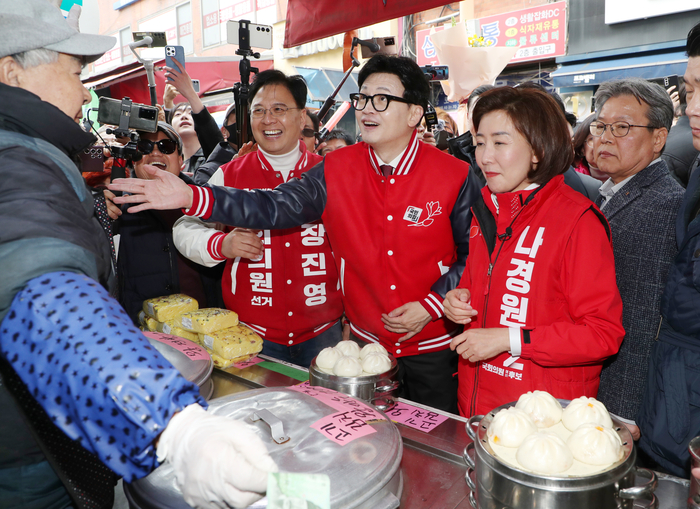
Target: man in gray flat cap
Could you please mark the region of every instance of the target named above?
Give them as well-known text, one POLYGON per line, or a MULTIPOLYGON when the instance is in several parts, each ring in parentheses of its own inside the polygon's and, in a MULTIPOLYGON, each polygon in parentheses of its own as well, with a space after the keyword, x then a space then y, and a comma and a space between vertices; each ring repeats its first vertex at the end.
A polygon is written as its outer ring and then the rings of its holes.
POLYGON ((93 215, 93 201, 76 164, 76 156, 96 139, 79 128, 82 106, 91 98, 79 79, 84 64, 96 59, 115 44, 114 37, 81 34, 69 26, 58 9, 45 0, 0 0, 0 226, 0 474, 0 507, 25 508, 112 508, 115 479, 122 475, 127 483, 148 474, 163 461, 170 462, 185 500, 194 507, 245 507, 261 497, 267 485, 267 474, 277 468, 255 430, 242 422, 208 413, 197 387, 188 381, 155 351, 106 289, 112 283, 110 255, 106 238, 93 215))

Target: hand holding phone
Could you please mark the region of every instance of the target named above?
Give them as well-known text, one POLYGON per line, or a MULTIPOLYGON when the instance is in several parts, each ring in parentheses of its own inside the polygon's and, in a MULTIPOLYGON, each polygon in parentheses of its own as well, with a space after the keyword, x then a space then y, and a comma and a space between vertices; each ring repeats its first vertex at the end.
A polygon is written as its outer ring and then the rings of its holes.
MULTIPOLYGON (((176 70, 182 68, 183 72, 185 68, 185 61, 184 46, 177 46, 169 45, 165 47, 165 58, 166 66, 176 70), (180 63, 180 68, 176 63, 173 59, 180 63)), ((168 78, 170 82, 173 79, 168 78)))

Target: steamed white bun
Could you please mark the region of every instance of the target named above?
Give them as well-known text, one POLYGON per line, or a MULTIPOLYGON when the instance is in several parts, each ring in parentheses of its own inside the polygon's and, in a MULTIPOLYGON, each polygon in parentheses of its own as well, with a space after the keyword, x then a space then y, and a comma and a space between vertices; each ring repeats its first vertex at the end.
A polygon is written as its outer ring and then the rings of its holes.
POLYGON ((339 376, 343 376, 352 377, 360 375, 362 371, 362 365, 358 358, 347 356, 341 356, 336 362, 334 367, 334 371, 335 375, 339 376))
POLYGON ((605 426, 612 428, 613 424, 609 414, 603 403, 593 398, 582 396, 571 401, 562 414, 562 423, 568 430, 573 431, 577 429, 581 424, 590 423, 605 426))
POLYGON ((378 353, 369 353, 361 360, 362 370, 371 375, 384 373, 391 368, 391 363, 389 358, 386 354, 378 353))
POLYGON ((358 344, 351 340, 342 340, 334 347, 339 350, 343 355, 360 359, 360 348, 358 344))
POLYGON ((516 458, 520 465, 526 469, 537 473, 550 475, 562 473, 568 469, 573 465, 574 457, 564 441, 554 433, 545 431, 540 431, 530 435, 525 438, 516 453, 516 458))
POLYGON ((490 442, 497 445, 514 448, 520 446, 524 439, 529 435, 538 431, 534 421, 527 413, 515 407, 511 407, 501 410, 496 414, 489 426, 487 433, 490 442))
POLYGON ((594 465, 609 465, 618 461, 622 455, 622 444, 619 435, 611 428, 591 423, 586 423, 578 427, 567 440, 567 444, 572 453, 574 458, 583 463, 594 465))
POLYGON ((536 390, 522 394, 516 404, 516 408, 523 410, 531 416, 535 424, 539 428, 546 428, 554 425, 561 421, 562 415, 562 407, 558 400, 548 393, 544 391, 536 390))
POLYGON ((381 344, 377 343, 370 343, 361 348, 360 354, 360 358, 364 360, 367 355, 371 353, 378 353, 388 355, 387 351, 381 344))
POLYGON ((321 350, 321 351, 316 358, 316 364, 322 371, 327 372, 332 372, 334 366, 337 360, 344 354, 340 351, 334 347, 328 347, 321 350))

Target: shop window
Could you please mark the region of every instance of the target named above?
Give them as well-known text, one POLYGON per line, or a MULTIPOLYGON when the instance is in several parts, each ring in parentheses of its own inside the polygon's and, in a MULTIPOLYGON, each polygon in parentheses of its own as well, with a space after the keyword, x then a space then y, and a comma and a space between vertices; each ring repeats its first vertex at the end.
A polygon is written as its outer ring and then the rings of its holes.
POLYGON ((187 3, 176 7, 177 23, 177 34, 178 44, 184 47, 185 54, 192 54, 194 51, 194 45, 192 27, 192 17, 191 4, 187 3))

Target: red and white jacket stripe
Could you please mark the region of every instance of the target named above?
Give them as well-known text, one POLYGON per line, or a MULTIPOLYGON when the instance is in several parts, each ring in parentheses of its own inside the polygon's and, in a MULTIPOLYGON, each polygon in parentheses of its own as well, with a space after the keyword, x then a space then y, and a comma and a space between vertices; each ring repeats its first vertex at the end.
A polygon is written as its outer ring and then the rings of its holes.
MULTIPOLYGON (((318 222, 284 230, 264 230, 260 233, 265 251, 262 260, 226 259, 221 252, 223 240, 227 233, 216 230, 213 224, 204 223, 195 217, 184 216, 176 224, 173 231, 174 242, 179 251, 191 260, 206 266, 212 266, 226 260, 226 267, 222 281, 223 295, 227 308, 236 311, 242 321, 267 340, 280 344, 293 345, 310 339, 325 331, 339 319, 342 313, 342 304, 336 267, 323 224, 318 222)), ((222 166, 210 179, 209 184, 244 189, 272 189, 284 181, 259 150, 222 166)), ((298 177, 322 158, 307 151, 300 143, 300 159, 288 179, 298 177)), ((202 211, 211 206, 210 188, 193 186, 193 190, 201 197, 202 211)))

